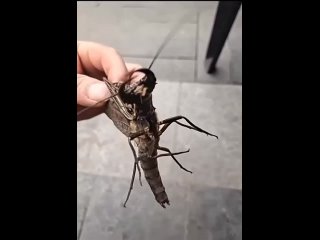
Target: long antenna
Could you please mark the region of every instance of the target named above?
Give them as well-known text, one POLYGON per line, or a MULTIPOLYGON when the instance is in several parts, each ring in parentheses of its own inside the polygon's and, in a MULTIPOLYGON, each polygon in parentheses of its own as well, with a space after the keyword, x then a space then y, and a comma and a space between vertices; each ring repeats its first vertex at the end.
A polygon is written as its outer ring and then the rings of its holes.
POLYGON ((117 95, 119 94, 117 93, 115 94, 114 94, 102 100, 101 100, 94 104, 90 106, 86 107, 78 112, 77 111, 77 116, 79 116, 84 112, 96 106, 101 103, 105 102, 110 99, 116 96, 117 95))
POLYGON ((162 44, 156 53, 156 54, 153 59, 149 67, 147 68, 150 69, 155 61, 158 57, 161 52, 168 42, 173 36, 177 31, 179 28, 183 23, 185 19, 189 14, 189 11, 187 14, 183 16, 179 22, 175 25, 166 37, 162 44))

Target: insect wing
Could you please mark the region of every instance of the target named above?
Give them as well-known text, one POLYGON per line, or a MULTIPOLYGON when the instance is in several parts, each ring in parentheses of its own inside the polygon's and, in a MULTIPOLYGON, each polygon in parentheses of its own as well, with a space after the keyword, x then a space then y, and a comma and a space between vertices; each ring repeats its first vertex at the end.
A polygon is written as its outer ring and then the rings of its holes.
POLYGON ((105 111, 106 115, 112 120, 114 124, 122 133, 128 137, 129 137, 130 129, 130 120, 127 119, 119 109, 118 106, 114 100, 110 100, 107 104, 105 111))

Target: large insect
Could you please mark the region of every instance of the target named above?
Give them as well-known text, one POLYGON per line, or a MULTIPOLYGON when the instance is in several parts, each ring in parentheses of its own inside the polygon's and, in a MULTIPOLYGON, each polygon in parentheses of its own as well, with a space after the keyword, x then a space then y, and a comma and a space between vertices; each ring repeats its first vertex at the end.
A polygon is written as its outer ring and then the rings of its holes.
MULTIPOLYGON (((138 169, 140 185, 142 185, 141 178, 141 172, 139 162, 146 179, 154 195, 157 202, 164 208, 170 204, 168 197, 159 172, 157 159, 161 157, 168 156, 172 157, 175 162, 184 170, 192 174, 192 172, 184 168, 174 156, 189 152, 189 150, 173 153, 166 147, 159 146, 160 137, 172 123, 176 123, 181 126, 218 138, 218 137, 194 125, 190 120, 183 116, 176 116, 160 121, 158 120, 156 112, 152 102, 152 92, 156 84, 156 78, 154 74, 150 69, 165 45, 176 29, 172 29, 156 54, 149 67, 136 70, 135 72, 142 72, 145 76, 138 81, 132 84, 128 82, 124 83, 110 83, 105 77, 104 80, 112 96, 102 101, 106 101, 105 109, 105 113, 113 122, 116 127, 128 138, 128 142, 134 156, 134 161, 132 177, 129 190, 125 201, 123 205, 125 207, 131 193, 137 169, 138 169), (138 149, 137 154, 132 144, 134 140, 138 149), (189 125, 184 124, 178 121, 184 119, 189 125), (166 153, 158 154, 158 151, 162 151, 166 153)), ((78 116, 88 108, 77 113, 78 116)))

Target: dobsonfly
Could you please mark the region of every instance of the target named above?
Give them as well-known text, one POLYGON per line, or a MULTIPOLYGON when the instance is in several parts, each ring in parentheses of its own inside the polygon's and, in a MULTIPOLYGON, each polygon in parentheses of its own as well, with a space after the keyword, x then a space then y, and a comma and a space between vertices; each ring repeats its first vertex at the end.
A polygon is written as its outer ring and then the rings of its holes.
MULTIPOLYGON (((158 120, 156 112, 152 102, 152 92, 156 84, 156 78, 154 74, 150 69, 160 53, 177 28, 173 28, 164 41, 158 50, 149 67, 136 70, 130 74, 140 72, 145 75, 140 80, 132 84, 128 82, 124 83, 110 83, 105 77, 103 79, 111 94, 109 98, 105 99, 99 102, 106 102, 105 108, 105 113, 113 122, 116 127, 128 138, 128 142, 134 156, 134 162, 132 176, 128 193, 125 201, 123 205, 125 207, 131 193, 137 169, 138 169, 140 186, 142 186, 140 165, 157 202, 164 208, 166 208, 165 204, 170 205, 168 197, 159 172, 157 159, 161 157, 169 156, 184 170, 192 174, 192 172, 183 167, 175 157, 177 155, 189 152, 190 150, 172 153, 168 148, 159 145, 160 137, 171 124, 175 123, 181 126, 218 138, 218 136, 209 133, 193 124, 190 120, 183 116, 176 116, 160 121, 158 120), (135 142, 138 149, 138 155, 131 142, 135 142), (183 124, 177 120, 184 119, 189 125, 183 124), (165 153, 157 155, 159 150, 165 153)), ((78 116, 93 106, 84 109, 77 113, 78 116)), ((181 26, 179 21, 177 27, 181 26)))

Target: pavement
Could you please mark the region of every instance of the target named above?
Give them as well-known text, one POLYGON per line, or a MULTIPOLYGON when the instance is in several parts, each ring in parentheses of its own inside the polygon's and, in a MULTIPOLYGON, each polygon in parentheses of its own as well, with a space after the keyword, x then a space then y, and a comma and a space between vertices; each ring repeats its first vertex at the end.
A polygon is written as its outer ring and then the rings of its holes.
POLYGON ((218 3, 213 1, 164 2, 160 1, 94 2, 78 2, 77 15, 78 40, 96 41, 116 48, 126 61, 148 66, 168 33, 185 14, 189 15, 153 65, 152 69, 157 77, 158 83, 153 93, 154 104, 160 120, 178 115, 185 116, 198 126, 219 136, 219 140, 177 125, 172 124, 161 138, 161 145, 170 149, 174 152, 190 149, 189 153, 176 156, 182 165, 194 174, 185 173, 170 157, 158 158, 159 170, 171 204, 168 208, 164 209, 156 202, 150 189, 143 177, 141 187, 138 183, 137 178, 126 208, 121 207, 129 188, 133 164, 133 156, 125 136, 120 133, 106 115, 102 115, 88 121, 78 122, 78 240, 113 240, 124 239, 137 240, 162 239, 191 240, 195 239, 238 240, 242 239, 242 8, 239 13, 217 64, 218 71, 214 75, 207 74, 204 68, 204 58, 218 3))

